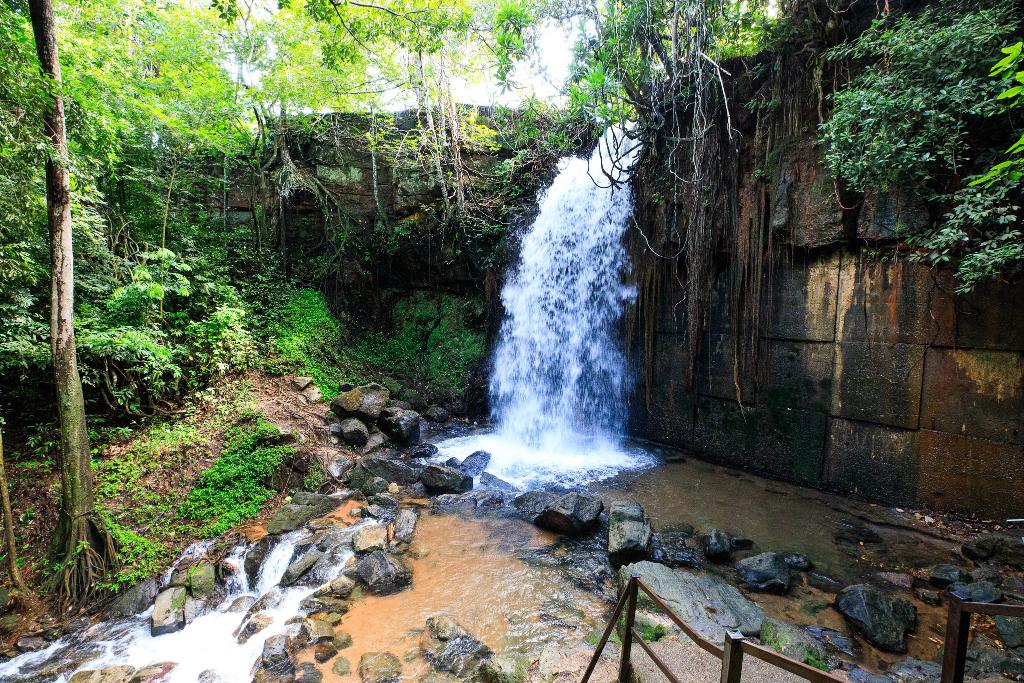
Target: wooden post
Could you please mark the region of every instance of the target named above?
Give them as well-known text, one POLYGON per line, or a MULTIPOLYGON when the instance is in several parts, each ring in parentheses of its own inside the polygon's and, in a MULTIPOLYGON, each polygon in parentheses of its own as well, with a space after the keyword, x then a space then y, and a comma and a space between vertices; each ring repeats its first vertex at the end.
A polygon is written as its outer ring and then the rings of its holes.
POLYGON ((743 634, 737 631, 727 631, 725 635, 720 683, 740 683, 742 676, 743 652, 742 648, 743 634))
POLYGON ((963 683, 967 649, 970 633, 971 613, 963 608, 963 601, 957 595, 950 595, 947 624, 942 664, 941 683, 963 683))
POLYGON ((625 613, 625 626, 622 638, 622 647, 618 683, 629 683, 631 668, 631 658, 632 636, 635 620, 639 574, 633 572, 627 585, 628 598, 625 613))

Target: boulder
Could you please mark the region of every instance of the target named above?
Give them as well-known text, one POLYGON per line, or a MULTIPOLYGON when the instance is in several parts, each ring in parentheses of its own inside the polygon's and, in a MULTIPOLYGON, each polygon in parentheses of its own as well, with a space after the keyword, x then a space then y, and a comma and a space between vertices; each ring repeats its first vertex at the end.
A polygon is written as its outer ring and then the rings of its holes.
POLYGON ((352 388, 347 391, 343 391, 331 401, 331 411, 340 418, 356 417, 362 419, 377 420, 387 405, 390 398, 390 392, 384 387, 378 384, 373 383, 352 388))
POLYGON ((783 555, 779 553, 767 552, 740 560, 735 565, 741 581, 750 589, 754 591, 783 594, 789 590, 791 578, 790 569, 783 555))
POLYGON ((342 499, 329 496, 306 492, 298 492, 292 497, 292 502, 279 509, 270 519, 267 526, 268 534, 275 535, 293 531, 306 524, 309 520, 326 514, 334 509, 342 503, 342 499))
POLYGON ((323 558, 324 554, 320 550, 312 549, 303 554, 292 562, 285 571, 280 581, 280 585, 284 587, 291 586, 297 582, 319 561, 323 558))
POLYGON ((420 459, 433 458, 437 456, 439 451, 436 445, 427 443, 428 444, 420 444, 413 447, 407 452, 407 457, 411 459, 420 459))
POLYGON ((477 481, 478 488, 495 490, 512 493, 516 493, 520 490, 513 485, 487 472, 483 472, 479 477, 477 481))
POLYGON ((268 534, 254 544, 246 553, 243 565, 250 588, 255 588, 258 578, 259 572, 268 554, 278 540, 277 536, 268 534))
POLYGON ((166 589, 157 595, 151 617, 151 632, 153 636, 157 636, 181 630, 185 625, 185 606, 187 594, 185 588, 181 586, 174 586, 166 589))
POLYGON ((481 662, 492 654, 489 648, 449 617, 442 615, 428 618, 420 642, 421 652, 435 671, 449 672, 459 677, 470 675, 478 668, 481 662))
POLYGON ((410 485, 420 480, 422 470, 421 466, 397 459, 381 457, 364 457, 360 465, 373 475, 381 478, 388 482, 393 482, 402 485, 410 485))
POLYGON ((509 654, 503 654, 494 656, 485 660, 480 664, 476 677, 480 683, 524 683, 527 677, 529 663, 525 658, 509 654))
POLYGON ((992 603, 996 603, 1002 601, 1003 597, 1003 592, 990 582, 984 581, 979 581, 970 583, 960 582, 951 584, 948 589, 949 593, 954 595, 967 602, 992 603))
POLYGON ((339 430, 341 438, 348 444, 358 446, 362 446, 366 444, 370 435, 368 427, 360 420, 354 417, 350 417, 341 421, 339 425, 339 430))
POLYGON ((332 665, 331 670, 334 675, 339 676, 348 676, 352 673, 350 661, 344 657, 337 657, 332 665))
POLYGON ((347 474, 355 465, 355 461, 342 454, 338 454, 330 457, 328 461, 326 469, 329 475, 335 479, 340 480, 346 478, 347 474))
POLYGON ((878 588, 865 584, 856 584, 843 589, 836 595, 835 608, 851 623, 854 628, 870 642, 881 649, 892 652, 904 652, 906 648, 905 633, 915 625, 917 615, 915 606, 907 600, 894 597, 878 588))
POLYGON ((360 449, 360 453, 363 455, 369 454, 382 448, 387 442, 387 437, 383 432, 377 431, 371 431, 368 441, 360 449))
POLYGON ((274 635, 265 640, 260 658, 257 665, 264 675, 264 680, 274 680, 278 678, 287 679, 294 671, 294 666, 290 656, 291 643, 289 638, 284 635, 274 635))
POLYGON ((414 534, 417 521, 417 516, 416 512, 410 509, 402 509, 399 513, 395 523, 394 538, 397 542, 407 543, 411 542, 414 534))
POLYGON ((418 444, 421 440, 420 417, 415 411, 395 406, 387 408, 381 413, 379 424, 382 432, 386 434, 401 446, 409 446, 418 444))
POLYGON ((578 493, 572 492, 561 497, 546 506, 533 521, 538 527, 557 533, 572 535, 580 534, 589 530, 596 525, 604 505, 598 498, 578 493))
POLYGON ((359 672, 362 683, 400 683, 402 668, 400 660, 394 654, 387 652, 367 652, 361 656, 359 666, 359 672))
POLYGON ((119 618, 133 616, 146 610, 153 602, 159 592, 159 583, 154 577, 140 582, 118 594, 107 611, 107 617, 112 618, 119 618))
POLYGON ((324 642, 317 644, 314 648, 314 659, 319 663, 325 663, 337 655, 338 651, 332 642, 324 642))
POLYGON ((298 636, 297 636, 300 647, 304 647, 329 642, 333 643, 334 633, 332 625, 323 619, 306 618, 301 622, 298 636))
POLYGON ((355 576, 373 593, 380 595, 388 595, 399 591, 411 585, 412 577, 411 571, 400 559, 377 550, 362 558, 355 567, 355 576))
POLYGON ((716 562, 724 562, 729 561, 736 549, 734 538, 725 532, 718 529, 711 529, 707 534, 702 537, 702 543, 704 554, 709 561, 716 562))
POLYGON ((921 660, 914 658, 907 658, 890 666, 886 672, 888 680, 903 683, 937 683, 941 676, 941 666, 938 662, 921 660))
POLYGON ((440 406, 429 406, 423 415, 429 420, 436 423, 440 423, 447 422, 450 418, 449 412, 444 408, 440 406))
POLYGON ((457 469, 441 465, 431 464, 423 470, 420 479, 431 493, 460 493, 471 490, 473 486, 473 479, 457 469))
MULTIPOLYGON (((704 573, 696 573, 681 569, 674 569, 648 561, 625 565, 619 569, 620 586, 624 586, 631 574, 636 573, 647 587, 663 599, 676 614, 712 642, 723 643, 726 631, 739 631, 748 636, 757 636, 760 632, 765 616, 761 608, 749 600, 735 587, 704 573)), ((637 602, 643 609, 653 609, 653 604, 641 590, 637 602)))
POLYGON ((660 532, 653 535, 650 559, 658 563, 671 567, 688 567, 696 569, 703 569, 703 559, 699 551, 689 547, 688 543, 689 535, 681 532, 660 532))
POLYGON ((808 632, 792 624, 767 617, 762 624, 761 632, 759 638, 763 644, 790 658, 815 666, 827 668, 828 653, 824 645, 808 632))
POLYGON ((550 492, 542 491, 529 491, 514 498, 512 503, 513 507, 532 522, 547 507, 555 503, 558 499, 558 495, 550 492))
POLYGON ((1019 569, 1024 569, 1024 542, 1020 534, 1004 533, 989 533, 978 536, 962 546, 963 555, 972 560, 997 562, 1011 565, 1019 569))
POLYGON ((336 578, 326 585, 317 590, 313 595, 317 597, 331 597, 341 599, 345 599, 350 596, 355 587, 355 582, 349 577, 343 575, 336 578))
POLYGON ((266 613, 257 613, 243 621, 234 633, 237 642, 241 644, 245 643, 254 635, 268 627, 273 621, 273 617, 266 613))
POLYGON ((131 679, 135 672, 135 668, 127 665, 119 665, 96 670, 80 671, 71 676, 68 683, 128 683, 131 679))
POLYGON ((968 647, 966 659, 966 675, 977 679, 992 678, 1019 680, 1024 679, 1024 657, 1021 653, 1000 648, 992 639, 983 634, 976 634, 968 647))
POLYGON ((961 581, 965 578, 964 573, 960 568, 950 564, 938 564, 928 568, 928 580, 933 585, 942 588, 961 581))
POLYGON ((631 562, 647 559, 652 549, 652 530, 647 516, 641 505, 634 501, 614 501, 611 506, 609 514, 608 541, 608 551, 609 561, 615 566, 631 562))
POLYGON ((796 571, 809 571, 814 568, 812 562, 804 555, 792 553, 786 553, 783 558, 786 564, 792 569, 796 571))
POLYGON ((874 528, 857 519, 845 518, 839 521, 837 530, 833 534, 835 540, 838 542, 856 546, 860 544, 878 544, 882 543, 882 538, 874 528))
POLYGON ((996 628, 1006 647, 1012 649, 1024 647, 1024 617, 1012 617, 999 615, 994 618, 996 628))
POLYGON ((202 600, 207 600, 213 598, 217 587, 216 568, 211 563, 200 563, 190 568, 189 573, 189 589, 193 597, 202 600))
POLYGON ((230 605, 226 608, 226 612, 231 613, 243 613, 247 612, 251 605, 255 603, 256 599, 253 595, 241 595, 232 601, 230 605))
POLYGON ((159 683, 165 680, 177 666, 176 662, 165 661, 149 665, 140 669, 129 679, 129 683, 159 683))
POLYGON ((18 651, 23 653, 28 652, 33 652, 44 649, 48 646, 48 642, 43 637, 36 635, 23 635, 17 638, 15 645, 18 651))
POLYGON ((487 451, 480 450, 472 453, 463 460, 458 467, 463 472, 469 476, 475 478, 481 475, 491 460, 491 456, 487 451))
POLYGON ((353 538, 352 543, 353 550, 357 553, 365 553, 386 548, 388 539, 387 528, 380 524, 374 523, 365 525, 358 529, 353 538))
POLYGON ((292 680, 296 683, 322 683, 323 679, 323 674, 316 665, 310 662, 304 662, 297 665, 294 672, 292 680))

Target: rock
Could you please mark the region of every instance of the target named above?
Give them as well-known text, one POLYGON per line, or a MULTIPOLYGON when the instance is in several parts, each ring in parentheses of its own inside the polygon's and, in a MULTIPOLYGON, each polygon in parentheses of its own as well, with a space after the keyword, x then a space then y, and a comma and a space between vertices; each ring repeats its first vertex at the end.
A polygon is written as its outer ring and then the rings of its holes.
POLYGON ((411 585, 412 578, 410 569, 399 559, 378 550, 371 553, 360 560, 356 566, 355 573, 359 580, 373 593, 380 595, 385 595, 397 592, 411 585))
POLYGON ((935 590, 920 588, 915 590, 915 594, 918 598, 918 599, 927 604, 934 606, 939 606, 941 603, 941 594, 935 590))
POLYGON ((905 683, 933 683, 938 681, 941 676, 941 668, 940 663, 912 658, 907 658, 890 666, 886 673, 889 679, 905 683))
POLYGON ((343 419, 339 425, 340 435, 344 442, 351 445, 362 446, 366 444, 370 435, 368 427, 360 419, 353 417, 343 419))
POLYGON ((867 544, 878 544, 882 542, 881 536, 873 529, 860 520, 847 518, 840 521, 838 528, 834 533, 834 537, 836 541, 852 545, 867 544))
POLYGON ((823 644, 826 648, 850 657, 856 657, 858 653, 859 648, 855 640, 843 632, 828 628, 815 626, 806 626, 802 629, 823 644))
POLYGON ((976 679, 989 678, 1000 678, 1005 677, 1017 680, 1024 678, 1024 658, 1019 653, 1000 649, 992 639, 982 634, 976 634, 968 647, 966 659, 966 674, 976 679))
POLYGON ((255 543, 246 554, 243 565, 250 588, 255 588, 258 578, 259 572, 268 554, 279 538, 273 535, 267 535, 255 543))
POLYGON ((766 552, 738 561, 735 566, 739 574, 741 581, 754 591, 783 594, 789 590, 791 578, 790 569, 781 553, 766 552))
POLYGON ((482 489, 489 489, 512 493, 516 493, 520 490, 513 485, 487 472, 483 472, 479 477, 477 483, 478 487, 482 489))
POLYGON ((696 569, 702 569, 704 564, 700 552, 688 546, 689 534, 670 531, 653 534, 652 548, 650 558, 655 562, 671 567, 688 567, 696 569))
POLYGON ((264 613, 258 613, 248 618, 238 627, 234 633, 237 642, 244 644, 254 635, 265 629, 273 622, 273 618, 270 614, 264 613))
POLYGON ((350 663, 347 658, 339 656, 335 660, 331 668, 332 673, 337 676, 349 676, 352 672, 350 663))
POLYGON ((140 669, 129 679, 129 683, 159 683, 165 680, 177 666, 176 662, 165 661, 149 665, 140 669))
POLYGON ((411 403, 403 400, 391 400, 385 410, 392 408, 396 408, 404 410, 412 411, 413 407, 411 403))
POLYGON ((185 587, 179 586, 174 586, 159 593, 155 601, 154 608, 151 618, 151 632, 153 636, 157 636, 177 631, 185 627, 185 604, 187 595, 185 587))
POLYGON ((900 572, 878 572, 874 576, 879 580, 897 587, 909 590, 914 587, 914 577, 908 574, 900 572))
POLYGON ((870 642, 881 649, 892 652, 904 652, 906 648, 905 636, 907 631, 913 627, 917 618, 916 608, 909 601, 895 597, 875 587, 865 584, 857 584, 845 588, 838 593, 835 604, 836 608, 853 626, 862 635, 870 642))
POLYGON ((337 507, 342 503, 342 499, 329 496, 306 492, 298 492, 293 497, 292 502, 279 509, 270 519, 267 526, 268 533, 273 535, 285 533, 299 528, 315 517, 323 516, 337 507))
POLYGON ((400 394, 401 398, 409 404, 417 411, 425 409, 427 405, 421 393, 415 389, 409 387, 402 390, 400 394))
POLYGON ((433 458, 438 455, 438 448, 433 444, 420 444, 411 448, 408 452, 407 457, 411 459, 420 459, 433 458))
POLYGON ((82 671, 76 673, 69 679, 68 683, 128 683, 135 672, 135 668, 127 665, 119 665, 96 670, 82 671))
POLYGON ((831 593, 837 593, 845 586, 842 582, 821 573, 812 572, 808 574, 808 584, 813 587, 824 592, 831 593))
POLYGON ((766 617, 762 624, 760 638, 763 644, 790 658, 815 666, 827 668, 828 654, 825 646, 806 631, 791 624, 766 617))
POLYGON ((481 475, 491 460, 491 456, 487 451, 480 450, 472 453, 463 460, 459 466, 460 470, 469 476, 475 478, 481 475))
POLYGON ((315 597, 331 597, 341 599, 345 599, 350 596, 355 587, 355 582, 349 577, 342 575, 331 581, 331 582, 314 593, 315 597))
POLYGON ((813 565, 807 557, 800 554, 788 553, 783 556, 783 558, 786 564, 792 569, 796 571, 809 571, 813 569, 813 565))
POLYGON ((375 420, 380 417, 390 398, 390 392, 383 386, 373 383, 352 388, 342 392, 331 401, 331 411, 340 418, 354 417, 375 420))
POLYGON ((284 635, 274 635, 265 640, 259 662, 259 668, 271 677, 284 677, 294 673, 294 667, 289 653, 291 644, 289 638, 284 635))
POLYGON ((494 656, 482 662, 479 667, 476 678, 481 683, 525 683, 528 671, 528 662, 525 658, 507 654, 494 656))
POLYGON ((133 616, 146 610, 153 602, 159 592, 159 582, 154 577, 140 582, 118 594, 107 611, 107 617, 112 618, 119 618, 133 616))
POLYGON ((189 589, 193 597, 203 600, 213 598, 216 588, 216 569, 212 564, 206 563, 200 563, 190 568, 189 573, 189 589))
POLYGON ((436 423, 440 423, 447 422, 450 418, 449 412, 445 408, 438 406, 429 406, 423 415, 429 420, 436 423))
POLYGON ((383 550, 387 545, 388 537, 387 528, 379 524, 369 524, 360 528, 353 537, 352 544, 353 550, 357 553, 361 553, 370 552, 376 550, 383 550))
POLYGON ((185 615, 186 624, 192 623, 196 619, 210 611, 212 606, 189 595, 186 598, 184 611, 185 615))
POLYGON ((423 470, 420 479, 431 493, 460 493, 471 490, 473 486, 473 479, 457 469, 441 465, 430 464, 423 470))
POLYGON ((536 517, 540 515, 545 508, 557 501, 558 495, 550 492, 542 491, 529 491, 514 498, 512 503, 513 507, 532 522, 536 517))
POLYGON ((421 441, 420 415, 414 411, 396 407, 390 407, 382 411, 379 423, 381 430, 399 444, 404 446, 415 445, 421 441))
POLYGON ((969 583, 959 582, 949 585, 948 592, 967 602, 996 603, 1003 599, 1003 595, 1002 591, 991 583, 983 581, 969 583))
POLYGON ((362 655, 359 666, 359 672, 362 683, 400 683, 402 668, 400 660, 394 654, 387 652, 369 652, 362 655))
POLYGON ((962 552, 967 558, 977 561, 988 561, 1008 564, 1019 569, 1024 569, 1024 542, 1020 534, 1002 533, 988 533, 977 537, 962 546, 962 552))
MULTIPOLYGON (((646 586, 662 598, 675 613, 706 638, 714 642, 723 643, 725 632, 738 630, 748 636, 758 636, 765 616, 761 608, 749 600, 735 587, 706 574, 670 568, 647 560, 621 567, 619 571, 619 582, 623 587, 633 572, 637 573, 646 586)), ((650 610, 654 606, 641 592, 638 599, 642 608, 650 610)))
POLYGON ((321 683, 323 679, 323 675, 317 667, 313 663, 307 662, 297 665, 294 675, 294 683, 321 683))
POLYGON ((224 683, 222 678, 215 670, 209 669, 200 673, 197 680, 197 683, 224 683))
POLYGON ((420 480, 422 470, 419 465, 411 465, 405 461, 391 458, 377 457, 365 457, 360 465, 373 475, 381 478, 389 482, 393 482, 403 485, 410 485, 420 480))
POLYGON ((402 509, 399 513, 395 523, 394 536, 395 540, 402 543, 411 543, 414 534, 417 521, 417 516, 416 512, 410 509, 402 509))
POLYGON ((999 615, 994 618, 995 622, 996 628, 1006 647, 1012 649, 1024 647, 1024 617, 1012 617, 999 615))
POLYGON ((366 482, 360 489, 367 497, 372 498, 388 491, 391 485, 388 481, 380 477, 375 476, 366 482))
POLYGON ((251 606, 255 603, 256 599, 253 595, 242 595, 233 600, 225 611, 229 613, 244 613, 248 611, 251 606))
POLYGON ((608 552, 609 560, 613 566, 646 559, 650 554, 652 546, 652 530, 647 516, 641 505, 634 501, 614 501, 611 506, 609 514, 608 543, 608 552))
POLYGON ((324 557, 324 553, 315 549, 311 549, 292 562, 285 571, 280 581, 280 585, 284 587, 291 586, 297 582, 319 561, 324 557))
POLYGON ((319 663, 324 663, 333 658, 337 655, 338 651, 332 642, 322 642, 315 646, 314 651, 314 659, 319 663))
POLYGON ((48 642, 42 637, 33 635, 25 635, 18 638, 15 645, 19 652, 34 652, 45 648, 48 646, 48 642))
POLYGON ((931 584, 938 587, 945 587, 961 581, 965 578, 961 569, 950 564, 938 564, 928 568, 928 579, 931 584))
POLYGON ((334 635, 333 626, 323 619, 306 618, 301 623, 299 628, 298 641, 300 647, 304 647, 328 642, 333 643, 334 635))
POLYGON ((297 376, 292 379, 291 382, 294 388, 300 392, 306 389, 312 383, 313 379, 307 376, 297 376))
POLYGON ((707 534, 702 537, 703 551, 708 560, 715 562, 725 562, 730 560, 736 548, 734 538, 729 534, 718 529, 711 529, 707 534))
POLYGON ((420 648, 423 654, 434 670, 452 673, 460 678, 473 673, 484 659, 491 655, 490 649, 449 617, 442 615, 428 618, 426 623, 427 627, 420 640, 420 648))
POLYGON ((543 510, 533 521, 539 527, 556 533, 572 535, 580 534, 590 529, 596 525, 604 504, 598 498, 578 493, 572 492, 561 497, 547 506, 543 510))

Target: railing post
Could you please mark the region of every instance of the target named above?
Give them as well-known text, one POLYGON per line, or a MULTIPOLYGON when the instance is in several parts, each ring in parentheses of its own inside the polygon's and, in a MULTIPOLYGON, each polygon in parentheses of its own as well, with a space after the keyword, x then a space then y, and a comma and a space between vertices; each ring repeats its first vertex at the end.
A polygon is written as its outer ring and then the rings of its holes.
POLYGON ((957 595, 949 595, 949 601, 948 616, 943 655, 941 677, 941 683, 963 683, 967 649, 970 633, 971 613, 963 608, 963 601, 957 595))
POLYGON ((720 683, 740 683, 742 676, 743 652, 742 648, 743 634, 737 631, 727 631, 725 634, 720 683))
POLYGON ((618 679, 619 683, 630 683, 632 636, 635 620, 639 574, 633 572, 627 585, 628 596, 625 611, 625 627, 622 636, 622 647, 618 679))

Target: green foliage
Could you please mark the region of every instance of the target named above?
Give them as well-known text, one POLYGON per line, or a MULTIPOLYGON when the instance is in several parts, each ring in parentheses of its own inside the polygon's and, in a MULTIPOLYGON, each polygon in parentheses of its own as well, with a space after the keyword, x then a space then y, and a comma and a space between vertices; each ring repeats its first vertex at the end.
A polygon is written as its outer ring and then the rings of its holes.
POLYGON ((258 515, 264 506, 274 495, 274 491, 266 485, 285 457, 295 453, 292 446, 273 445, 273 438, 279 431, 277 427, 264 420, 253 417, 226 430, 224 447, 220 456, 209 469, 204 472, 181 506, 181 514, 186 518, 204 522, 203 533, 208 536, 218 535, 238 524, 258 515))
MULTIPOLYGON (((991 68, 990 76, 999 78, 1005 88, 996 98, 1008 109, 1017 107, 1024 103, 1024 60, 1024 41, 1020 41, 1002 49, 1002 53, 1006 55, 991 68)), ((985 174, 973 180, 971 184, 989 187, 998 182, 1002 181, 1019 183, 1024 177, 1024 133, 1006 150, 1008 158, 996 164, 985 174)))
POLYGON ((309 289, 298 289, 285 293, 281 298, 281 304, 270 316, 273 321, 269 333, 276 351, 286 363, 298 367, 301 373, 311 376, 326 398, 330 399, 338 393, 338 386, 344 378, 343 366, 344 360, 341 355, 342 339, 340 323, 329 310, 322 293, 309 289))

